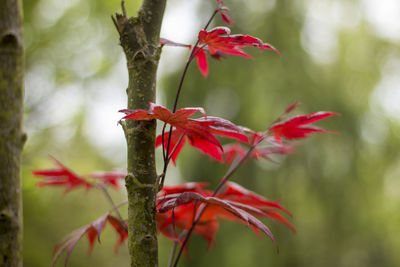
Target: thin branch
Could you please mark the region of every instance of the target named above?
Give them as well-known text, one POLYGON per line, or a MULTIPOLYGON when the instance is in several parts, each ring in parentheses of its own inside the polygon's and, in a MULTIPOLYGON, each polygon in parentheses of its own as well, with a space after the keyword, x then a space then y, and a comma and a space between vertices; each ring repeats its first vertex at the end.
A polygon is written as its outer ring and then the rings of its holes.
POLYGON ((119 211, 118 210, 118 206, 122 205, 121 204, 121 202, 117 207, 114 202, 106 187, 101 183, 98 184, 98 185, 102 190, 102 191, 111 205, 114 212, 120 220, 121 222, 121 224, 126 232, 128 232, 128 228, 119 211))
MULTIPOLYGON (((174 113, 176 111, 179 98, 182 88, 187 72, 189 66, 192 61, 196 55, 200 50, 206 46, 206 44, 198 48, 197 47, 200 41, 198 38, 195 44, 192 48, 189 55, 188 59, 186 63, 180 80, 175 98, 172 112, 174 113)), ((169 135, 166 149, 165 151, 164 136, 166 126, 165 122, 162 131, 162 142, 163 152, 164 166, 163 170, 164 176, 165 177, 166 172, 169 162, 168 155, 169 157, 169 149, 171 140, 172 130, 173 126, 170 126, 169 131, 169 135)), ((219 6, 218 8, 214 10, 213 14, 211 16, 203 29, 206 30, 210 24, 213 19, 220 9, 219 6)))
POLYGON ((207 30, 208 27, 215 16, 221 8, 216 8, 218 9, 215 9, 212 15, 207 23, 204 28, 204 30, 207 30))
POLYGON ((172 155, 170 156, 169 156, 167 160, 168 160, 168 162, 171 160, 172 156, 173 155, 180 144, 184 136, 184 134, 181 134, 180 139, 179 137, 178 141, 172 150, 170 154, 172 155))
POLYGON ((170 256, 169 260, 168 267, 172 267, 173 262, 176 251, 178 245, 178 241, 176 241, 178 240, 174 241, 170 256))
MULTIPOLYGON (((178 141, 175 145, 170 154, 172 155, 166 157, 168 158, 164 159, 164 165, 162 174, 161 179, 159 185, 159 189, 162 189, 164 182, 165 177, 169 163, 172 157, 172 156, 176 150, 183 139, 184 135, 185 134, 181 134, 181 135, 178 141)), ((168 142, 167 151, 166 153, 168 156, 169 152, 169 148, 170 142, 168 142)), ((170 139, 171 134, 170 132, 169 137, 170 139)), ((162 138, 164 134, 165 133, 162 133, 162 138)), ((162 139, 163 141, 163 138, 162 139)))

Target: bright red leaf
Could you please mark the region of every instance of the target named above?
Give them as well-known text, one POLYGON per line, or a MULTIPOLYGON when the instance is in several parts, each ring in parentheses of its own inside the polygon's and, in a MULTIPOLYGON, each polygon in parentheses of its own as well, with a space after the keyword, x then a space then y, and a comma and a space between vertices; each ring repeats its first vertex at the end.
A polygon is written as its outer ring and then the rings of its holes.
POLYGON ((230 29, 226 27, 217 27, 209 31, 201 30, 198 35, 199 43, 201 45, 206 45, 205 47, 211 55, 216 55, 220 56, 221 54, 236 55, 245 57, 249 58, 251 57, 240 49, 247 46, 254 46, 259 48, 262 50, 266 49, 272 50, 279 54, 279 51, 271 45, 264 43, 258 38, 247 35, 243 35, 239 34, 235 35, 231 35, 230 29))
POLYGON ((66 193, 74 189, 82 186, 89 190, 93 185, 82 177, 72 171, 65 166, 54 158, 50 157, 55 163, 58 167, 57 168, 41 170, 32 171, 33 176, 44 179, 36 184, 41 187, 44 186, 61 186, 65 187, 65 193, 66 193))
POLYGON ((280 143, 282 142, 282 137, 290 140, 293 139, 305 138, 314 133, 321 132, 325 132, 334 133, 334 132, 321 128, 313 126, 304 126, 312 123, 329 117, 339 115, 334 112, 316 112, 308 115, 299 115, 285 121, 281 123, 277 123, 271 126, 268 131, 274 134, 275 140, 280 143))
MULTIPOLYGON (((205 111, 201 108, 186 108, 180 109, 173 113, 161 106, 150 102, 150 110, 120 110, 127 115, 121 119, 144 120, 158 119, 177 128, 171 132, 171 136, 168 156, 170 156, 174 164, 179 153, 187 141, 191 146, 195 147, 204 153, 220 161, 222 160, 222 147, 216 136, 221 136, 247 142, 248 138, 245 131, 249 131, 248 129, 234 124, 227 120, 216 117, 205 116, 205 111), (203 113, 204 117, 193 119, 189 118, 197 112, 203 113)), ((158 136, 156 140, 156 146, 161 146, 164 142, 164 149, 168 148, 169 132, 165 132, 164 137, 158 136)))
POLYGON ((209 72, 208 67, 207 57, 205 52, 204 49, 198 48, 197 48, 198 50, 195 55, 197 63, 197 65, 201 73, 204 77, 207 77, 209 72))
MULTIPOLYGON (((217 27, 209 31, 205 30, 201 30, 198 35, 199 45, 195 49, 194 54, 196 58, 198 67, 203 76, 207 77, 209 72, 208 67, 207 59, 205 51, 208 51, 212 57, 218 60, 226 55, 238 55, 247 58, 251 57, 241 49, 248 46, 258 47, 262 50, 272 50, 280 55, 280 52, 270 44, 264 43, 258 38, 247 35, 238 34, 234 35, 231 35, 230 29, 226 27, 217 27)), ((193 46, 174 42, 164 38, 160 38, 160 44, 163 45, 185 47, 191 48, 193 46)), ((219 10, 223 20, 229 24, 233 22, 233 20, 230 16, 226 14, 227 8, 222 6, 219 10)))
POLYGON ((173 126, 182 133, 190 137, 202 139, 214 145, 221 146, 219 142, 209 131, 209 126, 213 122, 202 121, 198 121, 194 119, 188 118, 198 112, 202 113, 204 116, 206 115, 204 109, 199 107, 183 108, 178 110, 174 113, 171 112, 163 106, 152 103, 148 103, 150 104, 149 110, 141 110, 143 109, 131 110, 126 109, 124 110, 119 110, 127 115, 121 119, 140 120, 148 120, 157 119, 169 124, 173 126))

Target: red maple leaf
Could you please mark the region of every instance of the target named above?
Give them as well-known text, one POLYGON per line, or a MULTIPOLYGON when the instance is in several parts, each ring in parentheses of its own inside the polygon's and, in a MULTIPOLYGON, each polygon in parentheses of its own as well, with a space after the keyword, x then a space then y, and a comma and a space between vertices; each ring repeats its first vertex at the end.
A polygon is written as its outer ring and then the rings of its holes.
POLYGON ((197 107, 182 108, 173 113, 164 107, 160 105, 153 103, 149 103, 150 107, 149 110, 144 110, 140 109, 134 110, 124 109, 126 110, 119 110, 127 115, 121 119, 140 120, 148 120, 157 119, 169 124, 174 127, 182 133, 189 136, 205 140, 216 145, 221 146, 218 140, 208 131, 209 127, 208 126, 213 122, 202 121, 198 121, 194 119, 188 118, 198 112, 202 113, 205 117, 205 112, 203 108, 197 107))
POLYGON ((338 114, 334 112, 315 112, 308 115, 299 115, 289 119, 283 122, 274 124, 269 128, 269 132, 273 133, 275 140, 280 143, 282 142, 282 137, 290 140, 295 139, 305 138, 314 133, 323 132, 336 133, 331 131, 321 128, 313 126, 304 126, 314 122, 333 116, 337 116, 338 114))
POLYGON ((201 30, 198 35, 199 43, 201 45, 205 45, 204 49, 205 48, 209 51, 210 55, 219 57, 225 54, 242 56, 250 59, 250 56, 244 52, 241 48, 249 46, 254 46, 259 48, 262 50, 272 50, 279 54, 278 50, 269 44, 262 42, 259 38, 253 37, 249 35, 244 35, 240 34, 232 35, 230 29, 226 27, 216 27, 209 31, 205 30, 201 30))
POLYGON ((88 176, 92 178, 96 179, 100 182, 105 184, 109 184, 118 190, 119 188, 119 182, 120 180, 125 178, 127 174, 126 171, 122 171, 116 170, 117 171, 107 172, 98 172, 90 173, 88 176))
MULTIPOLYGON (((222 150, 221 146, 214 143, 209 142, 201 138, 197 138, 196 136, 186 135, 178 130, 173 130, 171 134, 171 138, 170 147, 175 148, 169 150, 169 155, 174 165, 176 164, 176 160, 179 154, 186 143, 189 142, 189 144, 212 158, 222 162, 222 150)), ((169 138, 169 132, 165 132, 163 140, 161 135, 157 136, 155 146, 157 147, 162 145, 162 142, 167 145, 169 138)))
POLYGON ((36 184, 41 187, 44 186, 65 186, 65 193, 66 193, 74 189, 82 186, 89 190, 93 185, 82 177, 72 171, 65 166, 53 157, 50 157, 55 163, 58 167, 57 168, 32 171, 32 174, 37 177, 44 179, 36 184))
MULTIPOLYGON (((293 146, 279 144, 272 146, 261 147, 257 147, 253 149, 249 156, 250 158, 259 159, 272 159, 269 157, 273 154, 291 154, 294 150, 293 146)), ((246 155, 248 150, 238 143, 234 143, 232 144, 228 144, 223 146, 224 153, 223 154, 223 162, 230 165, 237 156, 241 160, 246 155)))
MULTIPOLYGON (((197 61, 198 67, 203 76, 207 77, 209 72, 206 51, 214 58, 218 60, 226 55, 238 55, 247 58, 251 57, 241 49, 248 46, 258 47, 262 50, 272 50, 279 54, 280 54, 278 50, 268 43, 264 43, 258 38, 247 35, 238 34, 234 35, 230 35, 230 29, 226 27, 217 27, 209 31, 205 30, 201 30, 198 35, 199 45, 195 47, 193 54, 197 61)), ((190 45, 178 43, 161 37, 160 44, 163 45, 192 48, 192 46, 190 45)), ((226 14, 227 8, 222 7, 218 10, 224 21, 228 23, 234 20, 226 14)))
MULTIPOLYGON (((218 8, 218 12, 221 16, 221 19, 226 23, 229 25, 232 25, 234 23, 234 19, 226 13, 229 11, 229 8, 224 6, 222 6, 218 8)), ((219 3, 222 5, 223 2, 219 3)))
MULTIPOLYGON (((222 147, 215 135, 231 138, 242 141, 247 142, 248 138, 245 133, 248 129, 234 124, 227 120, 221 118, 205 116, 205 112, 203 108, 186 108, 180 109, 173 113, 161 106, 150 102, 150 110, 120 110, 128 115, 121 119, 144 120, 158 119, 177 128, 171 132, 169 155, 174 164, 179 153, 185 144, 187 142, 204 153, 220 161, 222 160, 222 147), (203 113, 204 117, 193 119, 189 118, 197 112, 203 113)), ((158 136, 156 140, 156 146, 160 146, 164 141, 164 147, 168 143, 169 137, 169 132, 165 132, 164 137, 158 136)))
MULTIPOLYGON (((177 158, 181 150, 187 141, 191 145, 212 158, 222 162, 222 150, 220 146, 214 143, 211 143, 206 140, 197 137, 192 135, 186 135, 178 129, 172 131, 171 135, 171 139, 170 146, 176 149, 170 151, 170 155, 174 166, 177 158)), ((195 120, 197 121, 204 122, 208 122, 213 123, 208 126, 208 130, 211 134, 224 137, 233 139, 244 142, 248 142, 248 138, 244 131, 251 131, 244 127, 238 126, 227 120, 216 117, 207 116, 209 117, 202 117, 195 120)), ((156 141, 156 147, 161 146, 163 141, 165 145, 169 138, 169 132, 165 132, 163 140, 161 135, 157 136, 156 141)))
POLYGON ((67 254, 65 261, 65 266, 67 265, 70 255, 77 243, 82 237, 86 235, 88 239, 89 243, 89 253, 91 253, 96 239, 100 242, 100 237, 101 233, 104 228, 107 221, 111 224, 118 234, 119 235, 119 239, 116 244, 115 248, 116 252, 117 250, 127 237, 127 232, 124 226, 124 222, 122 222, 108 213, 103 216, 99 218, 95 221, 74 231, 68 235, 57 244, 54 249, 54 253, 52 261, 51 266, 54 266, 55 262, 61 255, 66 250, 67 254))
POLYGON ((228 183, 224 192, 218 194, 212 198, 212 192, 204 189, 205 183, 190 183, 188 184, 173 186, 165 186, 158 196, 157 201, 157 227, 160 232, 168 238, 173 240, 182 242, 175 229, 186 230, 190 228, 198 210, 204 208, 205 203, 209 204, 193 230, 193 233, 200 235, 208 241, 210 247, 214 243, 215 235, 219 225, 218 217, 225 219, 239 221, 251 227, 257 231, 261 230, 273 239, 272 232, 255 217, 263 217, 276 220, 286 225, 295 232, 295 229, 291 223, 278 212, 280 211, 292 215, 276 201, 272 201, 262 197, 234 183, 228 183), (171 191, 171 194, 166 193, 171 191))
MULTIPOLYGON (((213 221, 216 215, 223 216, 227 212, 232 215, 238 218, 248 225, 251 225, 262 231, 267 235, 274 241, 273 235, 269 229, 255 217, 243 208, 245 205, 239 206, 241 205, 234 205, 234 202, 226 201, 217 197, 208 197, 198 193, 194 192, 183 192, 185 193, 176 194, 167 200, 163 202, 157 212, 163 213, 176 208, 178 206, 187 204, 193 202, 202 203, 206 203, 210 205, 210 209, 203 214, 202 217, 206 218, 206 221, 213 221)), ((257 211, 250 206, 245 206, 250 210, 257 211)))

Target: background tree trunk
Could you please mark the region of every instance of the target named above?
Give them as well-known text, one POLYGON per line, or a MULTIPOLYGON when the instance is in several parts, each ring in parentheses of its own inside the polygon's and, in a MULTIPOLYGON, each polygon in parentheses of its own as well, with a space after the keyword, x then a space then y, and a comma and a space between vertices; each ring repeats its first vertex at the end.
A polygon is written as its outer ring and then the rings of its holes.
POLYGON ((22 238, 20 172, 20 156, 25 137, 22 131, 21 123, 23 111, 22 107, 23 95, 23 48, 22 25, 22 5, 20 1, 16 0, 0 0, 0 266, 14 267, 15 266, 22 266, 22 238))
MULTIPOLYGON (((128 194, 128 243, 131 266, 137 267, 141 266, 146 267, 158 266, 158 250, 155 211, 155 203, 158 187, 156 183, 157 175, 155 165, 155 139, 156 121, 126 121, 125 131, 128 153, 128 175, 126 179, 126 186, 128 194)), ((127 90, 129 109, 149 109, 149 102, 155 102, 156 88, 156 74, 161 50, 159 44, 159 37, 166 0, 144 0, 141 8, 136 17, 128 18, 122 2, 123 14, 116 14, 114 21, 120 35, 120 40, 126 56, 129 76, 129 84, 127 90)))

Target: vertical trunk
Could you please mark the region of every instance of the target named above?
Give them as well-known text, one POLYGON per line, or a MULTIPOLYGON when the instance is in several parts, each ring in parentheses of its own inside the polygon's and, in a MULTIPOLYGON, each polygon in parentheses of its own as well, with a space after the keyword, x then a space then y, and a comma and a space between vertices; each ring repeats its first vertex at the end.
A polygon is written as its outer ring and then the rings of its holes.
MULTIPOLYGON (((125 127, 128 152, 128 175, 126 179, 126 186, 128 194, 128 243, 131 266, 139 267, 149 267, 158 266, 158 251, 155 212, 155 199, 157 193, 155 159, 155 139, 156 121, 127 121, 125 127)), ((155 102, 156 86, 156 76, 159 58, 161 51, 159 47, 159 36, 166 0, 144 0, 141 9, 136 17, 128 18, 123 6, 123 14, 117 14, 114 20, 120 36, 120 41, 126 55, 129 78, 129 84, 127 90, 129 109, 148 109, 148 102, 155 102)))
POLYGON ((22 25, 22 6, 20 0, 0 0, 0 266, 22 266, 22 239, 21 208, 20 169, 20 156, 24 140, 24 136, 21 129, 22 115, 23 85, 23 50, 22 25))

